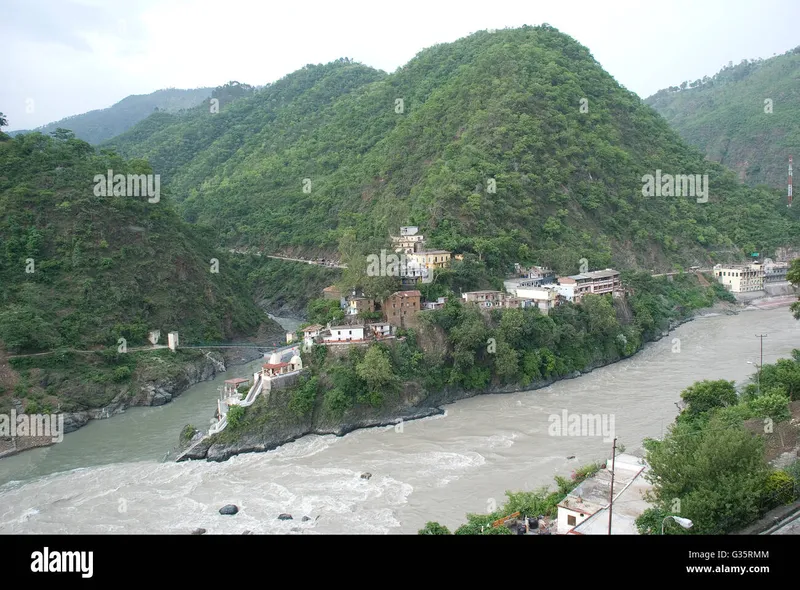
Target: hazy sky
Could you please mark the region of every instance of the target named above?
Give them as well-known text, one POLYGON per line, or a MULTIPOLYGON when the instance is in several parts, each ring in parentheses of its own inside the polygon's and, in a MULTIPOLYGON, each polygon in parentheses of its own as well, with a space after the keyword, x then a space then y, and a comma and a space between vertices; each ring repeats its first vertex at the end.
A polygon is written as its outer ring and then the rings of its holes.
POLYGON ((774 56, 800 45, 800 2, 793 0, 669 0, 638 2, 627 0, 551 0, 369 1, 235 0, 3 0, 0 30, 5 60, 0 91, 0 110, 9 118, 9 130, 31 128, 75 114, 109 106, 131 94, 145 94, 165 87, 190 88, 220 85, 232 80, 258 85, 272 82, 309 63, 324 63, 346 56, 390 73, 431 45, 453 41, 478 30, 548 23, 587 46, 599 63, 623 85, 644 98, 663 87, 713 74, 730 61, 774 56))

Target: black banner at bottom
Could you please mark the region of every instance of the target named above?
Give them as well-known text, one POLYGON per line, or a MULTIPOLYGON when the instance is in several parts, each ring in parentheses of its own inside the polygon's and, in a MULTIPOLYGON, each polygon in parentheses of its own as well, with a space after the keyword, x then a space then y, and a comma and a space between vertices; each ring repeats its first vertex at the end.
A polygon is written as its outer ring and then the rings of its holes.
POLYGON ((265 573, 302 575, 307 579, 343 579, 342 575, 354 582, 413 576, 416 568, 421 580, 432 576, 468 582, 509 576, 541 581, 557 571, 556 579, 575 581, 611 574, 632 580, 643 574, 662 581, 697 579, 726 582, 735 577, 753 583, 770 579, 789 579, 795 542, 787 536, 527 536, 388 535, 384 536, 336 535, 241 535, 128 535, 66 536, 0 535, 0 552, 3 574, 11 579, 76 584, 168 581, 241 583, 252 576, 268 584, 265 573))

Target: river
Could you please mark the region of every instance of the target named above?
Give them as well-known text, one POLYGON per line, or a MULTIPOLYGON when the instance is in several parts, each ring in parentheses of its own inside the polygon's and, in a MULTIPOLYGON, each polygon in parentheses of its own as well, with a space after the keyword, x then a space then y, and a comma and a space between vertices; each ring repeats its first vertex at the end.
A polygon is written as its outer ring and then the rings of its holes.
MULTIPOLYGON (((0 461, 0 533, 187 533, 200 526, 212 534, 279 533, 414 533, 431 519, 454 529, 464 522, 466 512, 487 513, 492 503, 502 504, 505 490, 528 490, 553 483, 554 475, 568 475, 572 469, 610 456, 611 446, 602 436, 564 437, 548 435, 549 416, 566 412, 613 415, 616 435, 629 452, 638 448, 645 437, 660 437, 676 415, 680 391, 700 379, 747 380, 759 358, 759 334, 764 334, 764 363, 772 363, 800 347, 800 323, 784 308, 746 311, 734 316, 709 315, 683 325, 662 340, 649 344, 632 358, 536 391, 475 397, 446 406, 446 415, 408 422, 399 427, 364 429, 343 437, 310 435, 270 452, 240 455, 223 463, 162 461, 175 446, 182 427, 189 422, 206 429, 223 379, 252 375, 260 361, 233 367, 213 381, 197 384, 166 406, 131 409, 108 420, 94 421, 50 447, 31 450, 0 461), (220 516, 217 509, 230 502, 240 507, 239 515, 220 516), (277 520, 279 513, 292 513, 294 520, 277 520), (369 480, 359 478, 364 470, 373 474, 369 480)), ((280 320, 290 330, 297 322, 280 320)))

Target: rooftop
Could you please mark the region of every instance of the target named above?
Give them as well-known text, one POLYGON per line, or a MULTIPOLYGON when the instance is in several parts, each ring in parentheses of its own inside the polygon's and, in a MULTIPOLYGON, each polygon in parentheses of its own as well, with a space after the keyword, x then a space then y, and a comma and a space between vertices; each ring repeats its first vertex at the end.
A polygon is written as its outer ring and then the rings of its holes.
POLYGON ((314 324, 302 329, 302 332, 307 332, 318 331, 324 328, 323 327, 323 326, 318 324, 314 324))
POLYGON ((410 297, 421 297, 421 292, 418 290, 410 290, 406 291, 399 291, 392 294, 391 296, 410 297))
POLYGON ((620 275, 618 271, 611 269, 606 269, 604 270, 596 271, 592 271, 584 273, 580 273, 576 275, 572 275, 568 277, 576 280, 587 279, 598 279, 609 278, 620 275))
MULTIPOLYGON (((648 471, 649 466, 639 463, 639 459, 630 455, 622 454, 616 456, 614 489, 617 493, 614 498, 611 519, 611 534, 638 534, 635 522, 636 518, 651 506, 643 497, 644 493, 652 489, 652 485, 645 479, 644 474, 648 471)), ((571 532, 575 534, 608 534, 608 508, 606 499, 605 505, 591 516, 576 526, 571 532)))
POLYGON ((234 379, 225 380, 225 383, 228 384, 238 385, 244 383, 248 383, 250 379, 242 378, 232 378, 234 379))

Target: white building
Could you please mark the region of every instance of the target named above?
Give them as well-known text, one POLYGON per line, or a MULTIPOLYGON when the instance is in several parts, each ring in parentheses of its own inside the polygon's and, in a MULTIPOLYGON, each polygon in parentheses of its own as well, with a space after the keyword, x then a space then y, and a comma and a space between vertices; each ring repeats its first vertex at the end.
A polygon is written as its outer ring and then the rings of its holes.
POLYGON ((559 304, 560 292, 552 285, 548 285, 539 287, 529 286, 512 286, 510 292, 514 297, 533 301, 543 314, 547 314, 552 309, 559 304))
POLYGON ((372 335, 377 338, 383 338, 391 335, 391 324, 387 322, 380 322, 376 323, 372 323, 368 324, 369 331, 372 335))
MULTIPOLYGON (((608 534, 608 510, 611 491, 611 472, 612 460, 608 459, 605 467, 592 477, 588 478, 567 495, 558 506, 558 534, 608 534)), ((653 487, 644 477, 648 467, 644 460, 633 455, 619 453, 614 462, 614 495, 611 528, 611 534, 638 534, 634 520, 651 506, 644 498, 644 493, 653 487)))
POLYGON ((354 326, 344 325, 342 326, 332 326, 330 329, 330 335, 324 336, 324 343, 338 342, 364 341, 364 326, 354 326))

